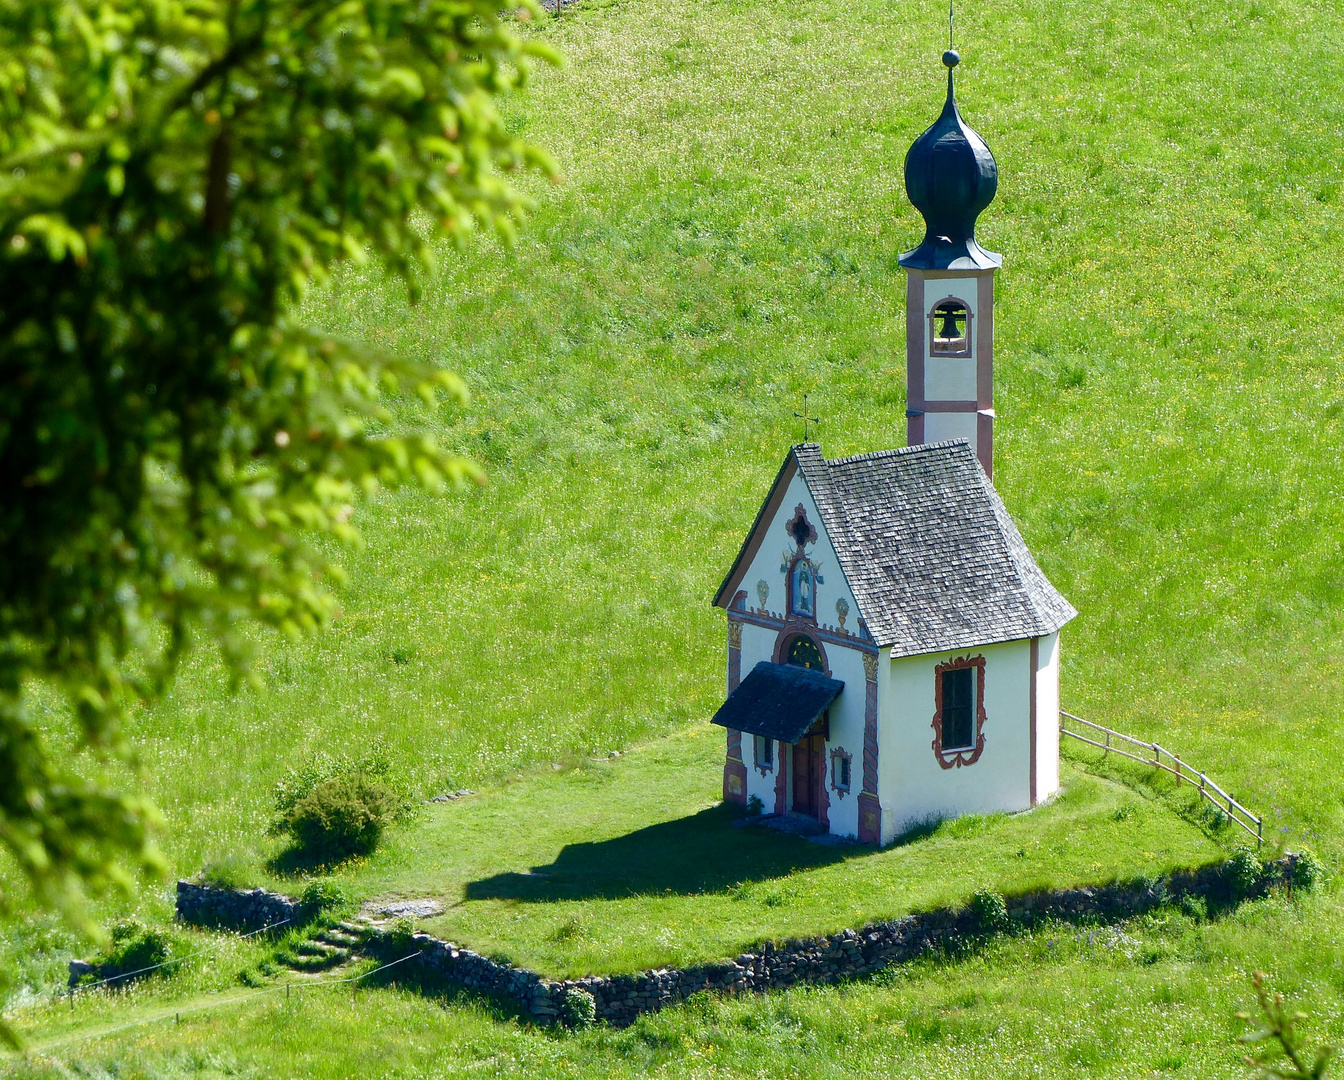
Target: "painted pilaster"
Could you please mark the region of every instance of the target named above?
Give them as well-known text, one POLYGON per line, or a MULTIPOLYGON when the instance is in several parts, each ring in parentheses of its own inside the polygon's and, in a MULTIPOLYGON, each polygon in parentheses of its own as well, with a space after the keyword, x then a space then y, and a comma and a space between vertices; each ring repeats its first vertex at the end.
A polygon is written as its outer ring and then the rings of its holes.
POLYGON ((912 446, 925 444, 924 369, 925 365, 924 294, 924 276, 917 272, 907 272, 907 445, 912 446))
MULTIPOLYGON (((739 730, 727 729, 727 748, 723 784, 723 801, 745 805, 746 801, 747 773, 741 750, 742 734, 739 730)), ((729 693, 736 689, 741 680, 741 657, 742 623, 730 620, 728 624, 728 645, 727 684, 729 693)))
POLYGON ((1038 780, 1037 683, 1040 638, 1032 638, 1030 642, 1029 657, 1029 801, 1032 808, 1038 804, 1038 780))
POLYGON ((865 713, 862 768, 863 772, 862 790, 858 796, 858 835, 860 842, 878 844, 881 839, 881 813, 878 795, 878 656, 865 654, 863 658, 865 677, 865 713))
POLYGON ((788 810, 788 774, 791 763, 791 745, 780 740, 776 745, 776 773, 774 814, 786 814, 788 810))
POLYGON ((823 744, 819 773, 816 782, 818 786, 818 821, 829 830, 829 816, 830 799, 829 795, 830 775, 829 757, 823 744))

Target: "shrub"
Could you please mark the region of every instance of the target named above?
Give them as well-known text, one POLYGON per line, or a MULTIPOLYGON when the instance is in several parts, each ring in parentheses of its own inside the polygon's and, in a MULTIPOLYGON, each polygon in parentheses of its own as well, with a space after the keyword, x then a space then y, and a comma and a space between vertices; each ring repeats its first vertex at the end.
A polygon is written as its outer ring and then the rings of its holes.
POLYGON ((211 862, 201 871, 200 878, 201 883, 212 887, 224 889, 241 889, 249 887, 252 881, 252 876, 250 864, 240 856, 228 855, 211 862))
POLYGON ((283 813, 277 824, 280 831, 289 835, 298 851, 307 859, 317 864, 331 864, 354 856, 368 854, 377 847, 384 829, 396 812, 397 800, 387 785, 376 778, 360 772, 321 781, 283 813))
POLYGON ((1193 920, 1201 922, 1207 919, 1208 915, 1207 903, 1204 897, 1193 894, 1186 894, 1181 897, 1178 906, 1182 913, 1193 920))
POLYGON ((1009 922, 1009 918, 1005 900, 1001 895, 990 890, 980 890, 973 895, 968 909, 978 929, 985 934, 1006 928, 1009 922))
POLYGON ((1310 850, 1303 850, 1292 860, 1288 881, 1289 886, 1294 889, 1308 890, 1324 879, 1325 873, 1324 866, 1310 850))
POLYGON ((311 918, 322 912, 338 907, 347 903, 348 898, 340 886, 330 880, 314 880, 307 885, 300 896, 300 902, 305 918, 311 918))
POLYGON ((124 920, 111 929, 111 941, 108 950, 98 966, 98 978, 103 979, 118 979, 138 973, 149 975, 147 968, 157 968, 157 972, 168 972, 170 967, 159 967, 172 959, 175 951, 175 942, 167 933, 156 929, 147 929, 136 920, 124 920))
POLYGON ((1235 899, 1248 897, 1257 891, 1263 876, 1263 867, 1257 856, 1249 849, 1244 847, 1237 850, 1229 860, 1224 864, 1223 877, 1231 896, 1235 899))
POLYGON ((594 997, 591 993, 580 988, 569 988, 565 992, 560 1008, 560 1018, 565 1025, 571 1028, 580 1028, 589 1026, 596 1021, 596 1005, 594 997))
POLYGON ((275 809, 283 817, 321 784, 338 778, 362 775, 390 786, 392 770, 389 755, 383 747, 377 745, 361 759, 354 759, 346 755, 331 755, 320 752, 313 755, 301 765, 291 769, 276 783, 273 794, 275 809))
POLYGON ((759 796, 753 794, 748 798, 746 806, 746 813, 750 816, 759 816, 763 814, 764 810, 764 805, 759 796))

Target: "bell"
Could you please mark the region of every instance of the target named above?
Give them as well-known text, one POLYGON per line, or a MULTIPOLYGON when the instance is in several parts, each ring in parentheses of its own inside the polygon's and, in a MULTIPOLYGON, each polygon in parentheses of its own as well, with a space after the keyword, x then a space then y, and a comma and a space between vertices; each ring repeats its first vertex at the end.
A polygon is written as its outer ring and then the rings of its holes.
POLYGON ((949 306, 940 310, 939 314, 943 320, 942 325, 936 335, 939 339, 952 340, 962 337, 957 325, 958 319, 962 317, 962 311, 949 306))

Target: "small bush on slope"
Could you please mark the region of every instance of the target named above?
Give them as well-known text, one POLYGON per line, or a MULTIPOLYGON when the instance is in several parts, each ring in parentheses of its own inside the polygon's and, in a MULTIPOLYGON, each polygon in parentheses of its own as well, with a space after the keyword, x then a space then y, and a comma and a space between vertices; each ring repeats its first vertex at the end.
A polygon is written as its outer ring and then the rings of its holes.
POLYGON ((354 773, 336 777, 319 783, 284 814, 277 823, 278 830, 291 838, 295 850, 305 861, 316 864, 331 864, 359 855, 369 854, 377 847, 384 829, 398 811, 398 799, 383 781, 362 773, 354 773))

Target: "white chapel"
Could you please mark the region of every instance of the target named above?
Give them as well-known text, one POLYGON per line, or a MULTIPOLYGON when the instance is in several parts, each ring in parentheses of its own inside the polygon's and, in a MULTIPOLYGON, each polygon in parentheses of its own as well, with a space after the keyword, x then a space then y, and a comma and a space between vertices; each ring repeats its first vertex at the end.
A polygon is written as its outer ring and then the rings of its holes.
POLYGON ((912 144, 905 161, 906 191, 926 222, 925 240, 899 260, 907 272, 907 446, 828 461, 814 442, 792 447, 714 601, 728 616, 727 698, 713 720, 728 730, 723 785, 724 800, 745 805, 754 798, 765 813, 809 818, 817 831, 884 845, 924 818, 1030 808, 1058 790, 1059 630, 1077 614, 1040 571, 993 486, 993 285, 1000 258, 974 240, 974 222, 995 196, 998 168, 985 142, 962 121, 955 104, 952 71, 960 58, 949 49, 947 99, 940 118, 912 144))

